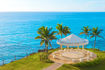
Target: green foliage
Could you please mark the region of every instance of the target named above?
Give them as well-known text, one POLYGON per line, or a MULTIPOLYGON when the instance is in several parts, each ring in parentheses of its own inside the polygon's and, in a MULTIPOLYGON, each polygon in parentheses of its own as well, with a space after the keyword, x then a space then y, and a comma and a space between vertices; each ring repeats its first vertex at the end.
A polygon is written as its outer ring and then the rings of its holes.
POLYGON ((99 59, 95 59, 94 61, 85 62, 74 64, 74 66, 81 67, 90 67, 91 65, 91 67, 94 66, 95 66, 103 62, 104 61, 105 61, 104 59, 98 58, 99 59))
POLYGON ((99 37, 104 38, 101 36, 100 35, 103 30, 98 28, 99 27, 94 28, 94 27, 91 29, 90 30, 88 26, 87 26, 82 28, 82 33, 81 31, 80 35, 85 34, 86 38, 90 35, 91 35, 90 38, 94 38, 93 37, 95 38, 94 43, 94 48, 95 50, 96 41, 96 37, 99 37))
POLYGON ((92 29, 92 33, 89 34, 91 35, 90 38, 94 38, 93 37, 95 38, 94 43, 94 47, 95 49, 96 42, 96 38, 99 37, 104 38, 101 36, 100 35, 103 30, 98 28, 97 26, 96 28, 94 28, 92 29))
POLYGON ((92 33, 90 33, 91 37, 89 38, 98 37, 104 38, 101 36, 100 35, 103 30, 98 28, 97 26, 96 28, 94 28, 92 29, 92 33))
POLYGON ((79 34, 81 35, 84 34, 86 35, 86 39, 88 35, 89 37, 90 30, 88 26, 85 27, 85 26, 81 29, 83 31, 79 34))
POLYGON ((39 28, 37 32, 37 33, 40 35, 35 38, 36 39, 41 39, 40 45, 42 46, 44 43, 47 51, 48 50, 48 46, 49 44, 52 49, 51 41, 55 39, 57 39, 55 35, 56 31, 52 31, 52 28, 50 28, 42 26, 42 27, 39 28))
POLYGON ((60 34, 62 39, 63 32, 63 28, 62 24, 57 24, 56 28, 59 32, 58 33, 59 36, 60 34))
POLYGON ((57 69, 58 70, 80 70, 80 69, 69 64, 64 64, 63 66, 57 69))
POLYGON ((41 54, 40 57, 40 61, 47 61, 48 57, 48 54, 41 54))
POLYGON ((47 53, 42 53, 44 54, 40 54, 40 61, 46 62, 48 63, 52 63, 54 62, 48 59, 49 54, 47 53))
POLYGON ((63 33, 66 37, 66 35, 71 33, 70 30, 71 29, 67 26, 64 26, 63 31, 63 33))
POLYGON ((62 26, 62 24, 57 24, 56 28, 58 31, 58 35, 61 35, 61 39, 63 34, 64 35, 66 36, 66 35, 71 33, 70 30, 71 29, 67 26, 62 26))

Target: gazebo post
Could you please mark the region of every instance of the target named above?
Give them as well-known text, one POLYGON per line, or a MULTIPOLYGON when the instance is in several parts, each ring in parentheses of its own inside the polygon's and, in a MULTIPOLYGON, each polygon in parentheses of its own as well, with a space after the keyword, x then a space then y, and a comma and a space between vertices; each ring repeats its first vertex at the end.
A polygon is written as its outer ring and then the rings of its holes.
POLYGON ((79 46, 78 44, 78 48, 79 50, 79 46))
POLYGON ((67 45, 67 49, 69 49, 69 45, 67 45))
POLYGON ((60 45, 61 51, 62 49, 62 45, 60 45))
POLYGON ((84 48, 84 44, 82 48, 83 50, 84 48))

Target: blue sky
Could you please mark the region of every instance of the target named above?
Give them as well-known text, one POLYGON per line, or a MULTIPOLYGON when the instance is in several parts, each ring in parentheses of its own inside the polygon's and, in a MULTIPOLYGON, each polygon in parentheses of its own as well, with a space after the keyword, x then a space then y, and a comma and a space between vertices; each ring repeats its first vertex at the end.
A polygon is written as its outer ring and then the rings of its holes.
POLYGON ((0 9, 1 13, 3 11, 51 11, 60 12, 58 11, 65 12, 105 12, 105 0, 0 0, 0 9))

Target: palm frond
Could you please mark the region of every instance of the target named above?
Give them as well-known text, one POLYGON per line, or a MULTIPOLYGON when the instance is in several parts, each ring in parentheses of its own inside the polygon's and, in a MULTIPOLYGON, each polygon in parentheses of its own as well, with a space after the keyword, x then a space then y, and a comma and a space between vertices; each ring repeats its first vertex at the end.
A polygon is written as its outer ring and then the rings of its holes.
POLYGON ((84 34, 84 32, 81 32, 80 35, 84 34))
POLYGON ((42 46, 44 44, 44 40, 41 40, 40 45, 42 46))
POLYGON ((104 37, 99 35, 97 36, 104 39, 104 37))
POLYGON ((95 36, 93 35, 91 36, 89 37, 92 38, 95 36))
POLYGON ((37 37, 34 38, 36 39, 41 39, 41 36, 37 36, 37 37))
POLYGON ((50 40, 51 41, 55 39, 56 39, 55 33, 58 33, 56 31, 52 31, 52 28, 50 28, 42 26, 42 27, 39 28, 37 32, 37 33, 40 35, 35 38, 36 39, 41 39, 40 45, 43 46, 41 45, 45 44, 47 50, 49 44, 51 46, 50 40))
POLYGON ((83 31, 80 33, 80 35, 85 34, 87 36, 89 36, 90 31, 89 33, 90 30, 88 26, 84 26, 81 30, 83 31))
POLYGON ((92 30, 91 36, 92 35, 97 36, 102 38, 100 35, 103 30, 98 28, 97 26, 95 29, 95 26, 92 30))
POLYGON ((70 30, 71 30, 68 26, 64 26, 63 29, 63 33, 66 37, 66 35, 71 33, 70 30))

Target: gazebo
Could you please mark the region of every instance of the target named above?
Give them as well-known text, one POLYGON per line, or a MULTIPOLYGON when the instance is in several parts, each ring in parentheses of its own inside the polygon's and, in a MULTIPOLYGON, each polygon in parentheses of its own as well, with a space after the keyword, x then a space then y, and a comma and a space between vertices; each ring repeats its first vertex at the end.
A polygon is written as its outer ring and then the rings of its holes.
POLYGON ((59 44, 61 48, 62 49, 63 44, 65 47, 66 45, 68 49, 69 47, 70 46, 77 46, 79 49, 79 45, 80 47, 81 45, 84 50, 84 45, 86 45, 90 42, 86 39, 83 39, 73 34, 70 35, 64 38, 58 40, 57 43, 58 44, 59 44))
POLYGON ((78 48, 78 49, 72 49, 74 48, 68 49, 60 50, 58 50, 50 54, 48 58, 53 61, 58 63, 69 64, 73 64, 83 62, 92 60, 96 58, 98 56, 92 52, 89 51, 84 49, 84 45, 86 45, 90 42, 86 39, 83 39, 73 34, 70 35, 57 41, 57 45, 58 43, 61 47, 61 49, 62 49, 63 44, 64 46, 68 46, 66 47, 69 48, 69 46, 77 46, 78 48), (79 49, 79 48, 79 46, 83 46, 83 49, 79 49))

